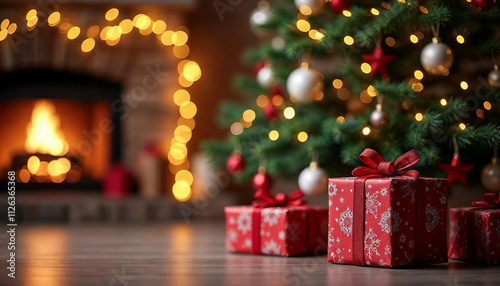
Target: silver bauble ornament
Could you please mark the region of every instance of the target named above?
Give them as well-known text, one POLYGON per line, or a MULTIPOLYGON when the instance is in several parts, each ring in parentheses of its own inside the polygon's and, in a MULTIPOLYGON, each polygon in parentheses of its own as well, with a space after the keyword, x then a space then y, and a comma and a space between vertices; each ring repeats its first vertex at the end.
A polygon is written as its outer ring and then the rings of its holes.
POLYGON ((318 195, 322 193, 327 190, 328 184, 328 175, 326 171, 318 166, 316 162, 312 162, 309 167, 305 168, 300 174, 298 178, 298 184, 300 189, 304 194, 309 195, 318 195))
MULTIPOLYGON (((321 12, 326 2, 325 0, 295 0, 295 4, 298 9, 300 10, 302 6, 306 6, 310 8, 311 11, 309 12, 312 14, 317 14, 321 12)), ((301 12, 305 12, 303 11, 301 10, 301 12)))
POLYGON ((275 80, 272 68, 268 65, 266 65, 260 69, 257 73, 256 79, 257 77, 257 82, 263 87, 269 87, 273 84, 275 80))
POLYGON ((489 191, 495 192, 499 192, 500 190, 500 164, 498 164, 497 159, 498 158, 493 158, 491 164, 489 164, 484 167, 481 172, 481 181, 484 187, 489 191))
POLYGON ((265 5, 259 5, 259 7, 255 9, 251 12, 250 19, 250 24, 252 28, 258 30, 259 26, 267 24, 273 18, 273 14, 272 13, 269 9, 269 5, 265 5))
POLYGON ((488 76, 488 82, 491 87, 496 88, 500 88, 500 71, 497 64, 495 66, 494 70, 491 71, 488 76))
POLYGON ((286 43, 284 39, 280 36, 277 36, 273 38, 271 44, 273 48, 277 51, 282 51, 285 47, 286 43))
POLYGON ((288 92, 292 100, 301 103, 307 103, 313 101, 316 96, 323 91, 324 79, 321 73, 314 69, 310 68, 306 65, 303 66, 294 70, 289 76, 286 84, 288 92))
POLYGON ((376 109, 371 113, 370 117, 370 121, 373 126, 377 127, 381 127, 385 126, 389 123, 391 118, 390 114, 386 111, 382 109, 382 105, 381 104, 377 104, 376 109))
POLYGON ((432 38, 432 42, 425 46, 422 51, 420 56, 420 60, 423 67, 426 71, 434 75, 448 75, 453 62, 454 57, 450 47, 440 41, 440 39, 436 37, 432 38))

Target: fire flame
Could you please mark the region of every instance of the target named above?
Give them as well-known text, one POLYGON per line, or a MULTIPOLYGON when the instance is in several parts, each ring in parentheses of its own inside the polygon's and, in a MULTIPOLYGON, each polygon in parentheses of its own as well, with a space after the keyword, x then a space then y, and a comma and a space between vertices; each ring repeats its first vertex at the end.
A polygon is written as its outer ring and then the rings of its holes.
POLYGON ((49 154, 55 156, 63 156, 67 154, 69 149, 67 141, 65 139, 64 135, 60 129, 60 119, 56 112, 54 105, 47 101, 41 100, 36 103, 33 110, 31 121, 27 126, 27 138, 25 142, 25 148, 28 153, 36 153, 49 154))

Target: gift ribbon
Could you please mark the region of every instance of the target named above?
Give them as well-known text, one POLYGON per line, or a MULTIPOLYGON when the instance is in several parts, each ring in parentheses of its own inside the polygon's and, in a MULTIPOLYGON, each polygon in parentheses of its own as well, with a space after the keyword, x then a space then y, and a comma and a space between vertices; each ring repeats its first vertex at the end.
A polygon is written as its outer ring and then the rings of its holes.
POLYGON ((372 149, 367 148, 359 155, 359 159, 367 166, 361 166, 357 167, 352 171, 352 175, 356 177, 354 184, 353 224, 353 254, 354 264, 362 266, 365 266, 364 253, 364 233, 365 211, 365 181, 369 178, 396 176, 401 175, 416 178, 420 176, 419 172, 415 170, 404 170, 417 163, 420 159, 418 153, 414 150, 409 151, 401 156, 395 162, 386 161, 379 153, 372 149))
POLYGON ((470 204, 475 207, 477 207, 467 211, 466 216, 467 241, 466 246, 467 244, 467 249, 466 260, 474 260, 475 256, 475 239, 476 241, 475 233, 475 229, 474 218, 476 211, 484 209, 491 209, 500 208, 500 197, 499 193, 484 193, 484 201, 474 201, 470 204))
POLYGON ((316 226, 318 222, 316 214, 313 209, 307 206, 303 206, 308 202, 300 199, 305 195, 299 190, 294 191, 290 196, 283 193, 279 193, 273 197, 273 196, 266 191, 262 190, 258 190, 254 195, 254 197, 259 200, 252 202, 253 207, 252 216, 252 254, 261 254, 261 239, 260 234, 262 209, 270 207, 293 207, 291 206, 302 207, 308 214, 308 218, 306 228, 308 234, 306 238, 306 246, 308 250, 314 249, 315 246, 314 241, 318 234, 319 230, 316 226))

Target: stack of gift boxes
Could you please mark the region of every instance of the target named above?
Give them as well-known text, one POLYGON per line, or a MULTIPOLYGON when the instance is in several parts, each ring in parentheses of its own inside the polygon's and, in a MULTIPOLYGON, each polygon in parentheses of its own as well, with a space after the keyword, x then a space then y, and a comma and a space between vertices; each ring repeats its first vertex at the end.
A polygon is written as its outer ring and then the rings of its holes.
POLYGON ((226 250, 232 252, 288 256, 305 255, 317 255, 327 252, 327 261, 334 263, 382 267, 402 267, 415 265, 445 263, 450 258, 490 264, 500 264, 500 200, 497 194, 486 194, 485 201, 474 202, 473 207, 450 209, 449 247, 448 242, 448 183, 446 179, 420 177, 417 171, 407 169, 419 161, 418 154, 413 149, 394 162, 386 162, 379 153, 367 148, 359 157, 367 166, 356 168, 353 172, 354 177, 329 179, 328 192, 329 208, 306 206, 300 191, 296 191, 289 196, 281 193, 273 197, 266 191, 257 191, 254 206, 233 206, 225 208, 226 220, 226 250))

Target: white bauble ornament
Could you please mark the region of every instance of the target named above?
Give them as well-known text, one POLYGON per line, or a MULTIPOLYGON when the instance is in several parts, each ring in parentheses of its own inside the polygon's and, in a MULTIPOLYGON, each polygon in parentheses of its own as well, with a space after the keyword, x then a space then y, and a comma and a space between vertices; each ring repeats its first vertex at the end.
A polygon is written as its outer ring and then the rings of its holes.
POLYGON ((275 80, 272 68, 270 66, 266 65, 260 69, 257 73, 257 82, 263 87, 269 87, 273 84, 275 80))
POLYGON ((297 102, 302 103, 307 103, 313 101, 316 96, 323 91, 324 79, 322 75, 317 70, 306 67, 301 67, 294 70, 289 76, 286 84, 288 92, 291 98, 297 102))
POLYGON ((310 8, 311 11, 309 12, 312 14, 317 14, 321 12, 326 2, 325 0, 295 0, 295 4, 298 9, 302 11, 300 12, 306 12, 302 10, 301 9, 302 6, 306 6, 310 8))
POLYGON ((267 24, 273 18, 273 14, 272 13, 269 9, 269 5, 262 5, 252 11, 250 17, 250 24, 252 28, 257 29, 259 28, 259 26, 267 24))
POLYGON ((318 163, 312 162, 309 167, 305 168, 300 174, 298 178, 298 184, 300 189, 304 194, 312 196, 313 195, 318 195, 326 191, 328 186, 328 176, 327 172, 323 169, 317 166, 318 163))
POLYGON ((277 51, 282 51, 285 47, 286 43, 284 39, 280 36, 277 36, 273 38, 271 44, 273 48, 277 51))
POLYGON ((432 42, 425 46, 421 53, 420 58, 421 63, 425 70, 430 73, 434 75, 448 75, 453 62, 454 57, 450 47, 440 41, 440 39, 436 37, 432 38, 432 42))

